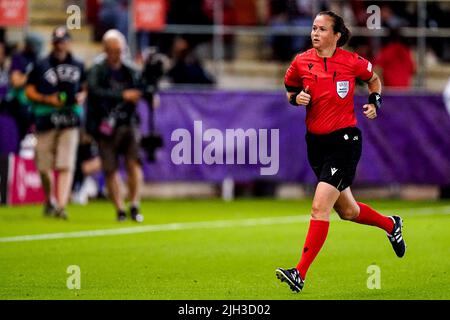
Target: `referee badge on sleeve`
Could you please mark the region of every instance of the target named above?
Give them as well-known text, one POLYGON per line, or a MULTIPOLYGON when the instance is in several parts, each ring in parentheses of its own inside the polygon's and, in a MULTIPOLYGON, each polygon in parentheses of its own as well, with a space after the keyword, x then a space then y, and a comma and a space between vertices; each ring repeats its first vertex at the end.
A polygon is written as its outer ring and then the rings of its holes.
POLYGON ((345 98, 347 95, 349 91, 349 81, 337 81, 336 84, 336 89, 337 93, 341 98, 345 98))

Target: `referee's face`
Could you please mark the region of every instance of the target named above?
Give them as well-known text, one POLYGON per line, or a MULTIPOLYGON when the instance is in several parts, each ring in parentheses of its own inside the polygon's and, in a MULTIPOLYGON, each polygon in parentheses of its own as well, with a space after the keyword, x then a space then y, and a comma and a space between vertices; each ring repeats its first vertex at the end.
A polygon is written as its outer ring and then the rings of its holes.
POLYGON ((333 19, 327 15, 317 15, 313 23, 311 34, 311 38, 313 46, 313 48, 320 50, 324 50, 329 49, 335 47, 340 36, 340 33, 334 34, 333 27, 333 19))

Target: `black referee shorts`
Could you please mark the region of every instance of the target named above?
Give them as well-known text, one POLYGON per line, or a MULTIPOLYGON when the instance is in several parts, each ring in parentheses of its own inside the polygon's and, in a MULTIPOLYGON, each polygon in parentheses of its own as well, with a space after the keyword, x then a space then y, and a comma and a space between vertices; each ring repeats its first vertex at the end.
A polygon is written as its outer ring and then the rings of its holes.
POLYGON ((318 135, 307 132, 306 137, 308 160, 313 170, 319 181, 325 182, 334 186, 340 191, 342 191, 351 185, 354 179, 356 170, 362 151, 362 138, 361 131, 355 127, 347 127, 349 128, 340 129, 328 134, 318 135))

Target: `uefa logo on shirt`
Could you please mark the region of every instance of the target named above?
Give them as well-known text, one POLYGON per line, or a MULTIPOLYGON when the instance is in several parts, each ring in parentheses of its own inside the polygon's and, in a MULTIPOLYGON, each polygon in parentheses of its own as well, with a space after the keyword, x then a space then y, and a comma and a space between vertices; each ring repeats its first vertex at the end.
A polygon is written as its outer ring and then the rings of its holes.
POLYGON ((347 95, 349 91, 349 81, 339 81, 337 82, 336 83, 336 89, 337 93, 341 98, 345 98, 347 95))

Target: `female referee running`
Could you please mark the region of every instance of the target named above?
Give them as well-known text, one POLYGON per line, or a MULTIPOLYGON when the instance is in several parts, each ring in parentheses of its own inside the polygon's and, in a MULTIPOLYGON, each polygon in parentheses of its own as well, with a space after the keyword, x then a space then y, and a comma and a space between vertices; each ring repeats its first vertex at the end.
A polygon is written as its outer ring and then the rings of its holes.
POLYGON ((285 74, 285 85, 289 102, 295 106, 306 107, 306 137, 308 160, 319 181, 313 198, 310 224, 300 261, 296 267, 291 269, 277 268, 276 273, 278 279, 288 284, 293 291, 300 292, 303 288, 307 271, 323 245, 329 229, 329 217, 333 207, 342 219, 378 227, 386 231, 389 240, 397 256, 401 257, 405 254, 406 246, 402 236, 402 219, 398 216, 383 216, 367 205, 356 201, 353 196, 350 188, 362 150, 362 139, 361 132, 356 126, 353 96, 355 87, 355 79, 358 78, 368 83, 369 94, 368 103, 363 106, 365 116, 369 119, 375 119, 381 104, 381 83, 370 62, 354 53, 339 48, 348 41, 350 34, 341 17, 330 11, 318 13, 313 23, 311 34, 313 48, 296 56, 285 74))

